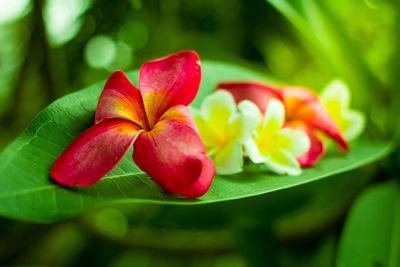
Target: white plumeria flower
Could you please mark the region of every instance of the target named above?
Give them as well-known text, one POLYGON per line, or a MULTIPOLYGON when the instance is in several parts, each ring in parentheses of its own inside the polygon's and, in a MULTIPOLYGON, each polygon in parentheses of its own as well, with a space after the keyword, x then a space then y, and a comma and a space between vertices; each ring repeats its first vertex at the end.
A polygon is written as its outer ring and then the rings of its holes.
MULTIPOLYGON (((310 147, 310 141, 306 134, 301 131, 284 128, 283 127, 285 119, 285 110, 282 102, 276 99, 270 99, 264 118, 264 122, 257 127, 255 136, 247 141, 245 145, 246 151, 251 160, 256 163, 263 163, 272 171, 279 174, 296 175, 301 174, 301 168, 296 158, 308 151, 310 147)), ((261 114, 258 110, 258 117, 261 118, 261 114)))
POLYGON ((365 126, 365 115, 361 111, 350 109, 350 105, 351 97, 350 92, 348 88, 344 82, 340 80, 334 80, 326 86, 324 90, 320 93, 320 98, 323 104, 330 114, 338 126, 345 138, 349 141, 353 140, 359 136, 363 130, 365 126))
POLYGON ((253 103, 246 100, 241 102, 236 106, 233 96, 228 92, 224 90, 220 90, 205 98, 201 106, 201 110, 191 109, 192 114, 206 148, 207 155, 212 158, 216 167, 216 173, 224 175, 237 173, 243 171, 243 151, 242 146, 252 135, 256 128, 261 122, 259 115, 258 107, 253 103))

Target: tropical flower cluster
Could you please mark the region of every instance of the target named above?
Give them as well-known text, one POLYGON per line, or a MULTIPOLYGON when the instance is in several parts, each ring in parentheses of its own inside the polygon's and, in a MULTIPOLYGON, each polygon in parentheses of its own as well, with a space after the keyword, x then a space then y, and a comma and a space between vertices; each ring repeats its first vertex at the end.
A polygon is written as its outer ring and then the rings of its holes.
POLYGON ((187 107, 193 100, 198 92, 201 79, 201 67, 198 55, 191 51, 183 51, 177 54, 145 63, 140 69, 138 90, 121 71, 114 72, 107 81, 99 98, 93 126, 82 133, 70 144, 54 163, 51 172, 52 177, 60 184, 68 186, 89 186, 96 183, 117 165, 133 146, 133 161, 161 187, 168 191, 186 197, 199 197, 205 194, 211 186, 215 173, 226 175, 242 171, 245 157, 256 163, 263 164, 277 174, 297 175, 301 173, 301 166, 313 166, 325 152, 326 143, 330 139, 337 143, 342 150, 347 151, 349 147, 347 141, 356 138, 365 126, 363 114, 349 108, 350 94, 345 84, 340 81, 334 81, 324 90, 320 97, 308 89, 293 87, 276 87, 265 84, 249 82, 220 83, 214 93, 205 98, 200 109, 191 109, 187 107))
POLYGON ((226 116, 217 120, 208 119, 210 113, 221 114, 220 110, 229 106, 234 110, 233 101, 237 104, 237 110, 242 110, 240 106, 246 103, 247 109, 247 114, 244 120, 259 121, 259 125, 247 123, 246 134, 247 139, 237 138, 233 128, 228 131, 220 131, 221 140, 229 140, 229 144, 240 142, 250 160, 256 163, 263 163, 272 171, 279 174, 297 175, 301 173, 301 167, 314 166, 325 153, 327 144, 331 141, 335 142, 344 153, 349 150, 348 142, 354 139, 362 132, 365 122, 364 114, 359 111, 350 109, 350 94, 347 86, 341 80, 334 80, 322 92, 320 96, 307 88, 295 87, 281 87, 253 82, 226 82, 218 84, 216 92, 204 100, 201 111, 192 111, 201 136, 205 142, 207 154, 213 158, 218 174, 231 174, 242 171, 243 161, 238 158, 244 153, 238 149, 233 150, 223 143, 210 142, 210 136, 215 136, 215 129, 222 125, 229 125, 232 119, 226 116), (225 101, 215 101, 218 95, 224 95, 225 101), (231 166, 230 171, 225 168, 221 170, 222 166, 231 166))
POLYGON ((310 147, 310 143, 307 135, 298 130, 283 128, 285 117, 285 112, 283 104, 276 99, 272 99, 268 104, 265 115, 262 115, 257 105, 248 100, 244 100, 238 103, 237 108, 233 95, 227 91, 223 90, 219 90, 206 98, 202 104, 201 110, 192 109, 193 116, 205 145, 208 156, 212 157, 218 174, 231 174, 243 171, 243 147, 245 147, 245 151, 252 161, 256 163, 263 163, 276 173, 296 175, 300 173, 300 168, 296 158, 307 151, 310 147))

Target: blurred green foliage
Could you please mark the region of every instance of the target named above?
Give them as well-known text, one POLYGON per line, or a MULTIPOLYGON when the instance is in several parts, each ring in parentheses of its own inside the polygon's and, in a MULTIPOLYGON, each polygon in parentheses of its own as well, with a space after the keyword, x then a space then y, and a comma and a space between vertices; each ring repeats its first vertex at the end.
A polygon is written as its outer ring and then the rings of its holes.
MULTIPOLYGON (((334 77, 342 77, 352 88, 354 106, 363 109, 370 118, 366 134, 373 138, 400 137, 399 119, 400 109, 400 3, 396 0, 320 0, 249 0, 124 0, 118 1, 94 0, 0 0, 0 150, 21 133, 35 115, 56 98, 107 78, 116 69, 128 70, 138 68, 143 62, 185 49, 197 50, 201 58, 224 60, 253 66, 286 84, 305 85, 317 91, 334 77)), ((263 196, 207 206, 191 207, 179 207, 148 205, 123 205, 94 210, 69 221, 50 225, 33 224, 5 219, 0 219, 0 264, 72 266, 335 266, 337 249, 347 211, 355 198, 368 184, 396 178, 399 170, 400 155, 397 151, 385 162, 325 180, 263 196)))

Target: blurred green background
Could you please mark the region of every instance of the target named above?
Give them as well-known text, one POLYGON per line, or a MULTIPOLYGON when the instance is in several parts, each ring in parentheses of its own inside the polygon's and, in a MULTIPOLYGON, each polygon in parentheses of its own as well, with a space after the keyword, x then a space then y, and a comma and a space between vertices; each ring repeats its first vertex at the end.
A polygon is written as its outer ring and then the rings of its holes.
MULTIPOLYGON (((372 138, 395 137, 399 135, 400 87, 400 3, 396 0, 319 0, 268 1, 260 0, 123 0, 118 1, 96 0, 0 0, 0 151, 23 131, 36 114, 55 99, 107 78, 114 70, 120 69, 125 71, 139 68, 143 62, 185 49, 196 50, 202 59, 213 59, 248 65, 286 84, 304 85, 318 91, 333 78, 340 77, 349 84, 353 94, 352 105, 367 112, 369 119, 366 135, 372 138)), ((400 157, 395 152, 388 160, 352 172, 295 188, 248 199, 204 206, 180 207, 136 204, 100 208, 64 222, 48 225, 34 224, 2 218, 0 222, 0 265, 58 266, 335 266, 338 246, 346 216, 354 200, 368 185, 395 178, 399 169, 400 157)))

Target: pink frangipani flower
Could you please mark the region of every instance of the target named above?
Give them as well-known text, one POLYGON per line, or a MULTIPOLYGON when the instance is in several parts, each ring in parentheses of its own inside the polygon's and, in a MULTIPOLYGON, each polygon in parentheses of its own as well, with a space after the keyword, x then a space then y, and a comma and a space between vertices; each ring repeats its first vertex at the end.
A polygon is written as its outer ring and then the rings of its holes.
POLYGON ((148 174, 159 186, 171 192, 187 197, 199 197, 206 193, 212 182, 215 171, 215 167, 212 161, 206 156, 204 146, 192 117, 187 107, 194 99, 198 91, 201 78, 201 67, 199 57, 195 52, 184 51, 177 54, 145 63, 140 69, 139 80, 139 90, 130 82, 123 72, 119 71, 114 72, 107 81, 99 99, 95 117, 95 125, 84 132, 74 140, 54 163, 51 174, 58 183, 69 186, 89 186, 97 182, 111 170, 128 152, 130 148, 134 146, 133 159, 138 167, 148 174))

